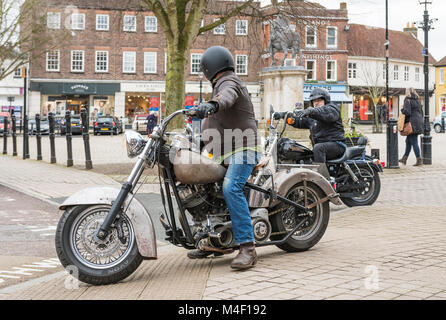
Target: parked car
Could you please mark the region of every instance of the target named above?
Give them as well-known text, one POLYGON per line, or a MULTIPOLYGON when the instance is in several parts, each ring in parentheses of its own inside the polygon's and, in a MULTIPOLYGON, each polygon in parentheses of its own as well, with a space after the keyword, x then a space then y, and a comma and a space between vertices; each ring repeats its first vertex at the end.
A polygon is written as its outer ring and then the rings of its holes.
MULTIPOLYGON (((72 116, 71 117, 71 130, 72 134, 82 134, 83 129, 82 122, 80 116, 81 115, 74 115, 72 116)), ((61 127, 60 128, 60 132, 62 135, 66 134, 66 131, 65 118, 62 118, 60 123, 61 127)))
POLYGON ((142 133, 147 133, 147 118, 149 114, 139 114, 137 115, 136 115, 133 122, 132 127, 133 130, 142 133))
POLYGON ((116 135, 123 132, 123 128, 121 120, 120 121, 117 117, 111 116, 99 116, 95 122, 94 121, 93 131, 94 135, 106 133, 108 133, 112 135, 116 135))
POLYGON ((434 119, 433 123, 433 127, 436 133, 439 133, 441 130, 441 124, 442 126, 441 120, 443 117, 444 121, 444 129, 446 129, 446 112, 444 111, 434 119))
MULTIPOLYGON (((40 125, 40 132, 42 135, 46 135, 49 134, 49 122, 47 118, 41 118, 40 125)), ((38 133, 37 132, 36 122, 35 118, 33 118, 28 121, 28 132, 30 135, 34 135, 38 133)))
POLYGON ((7 112, 0 112, 0 134, 3 135, 4 129, 4 122, 5 116, 8 120, 8 124, 7 129, 10 130, 11 128, 10 119, 10 114, 7 112))

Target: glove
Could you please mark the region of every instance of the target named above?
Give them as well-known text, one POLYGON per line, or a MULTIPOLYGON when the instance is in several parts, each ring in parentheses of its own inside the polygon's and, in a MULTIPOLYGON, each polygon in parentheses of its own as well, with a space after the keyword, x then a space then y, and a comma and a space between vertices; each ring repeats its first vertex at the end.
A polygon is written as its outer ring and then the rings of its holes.
POLYGON ((274 115, 274 120, 277 120, 284 119, 285 115, 286 115, 287 111, 283 112, 276 112, 274 115))
POLYGON ((313 107, 310 107, 304 110, 295 111, 295 116, 296 118, 300 118, 307 117, 311 115, 314 109, 313 107))
POLYGON ((208 103, 203 103, 198 106, 195 108, 196 116, 197 117, 201 119, 203 119, 207 117, 212 114, 216 113, 218 110, 218 104, 215 102, 206 102, 208 103))

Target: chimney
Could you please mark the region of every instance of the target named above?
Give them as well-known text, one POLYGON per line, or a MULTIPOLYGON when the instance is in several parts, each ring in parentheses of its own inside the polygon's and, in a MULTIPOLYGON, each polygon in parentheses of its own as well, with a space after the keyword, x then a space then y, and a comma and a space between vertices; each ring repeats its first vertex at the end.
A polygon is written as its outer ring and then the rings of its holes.
POLYGON ((406 28, 403 29, 404 32, 412 34, 415 38, 418 38, 418 28, 413 24, 415 23, 407 23, 406 28))
POLYGON ((340 10, 347 10, 347 3, 345 2, 341 2, 340 5, 340 10))

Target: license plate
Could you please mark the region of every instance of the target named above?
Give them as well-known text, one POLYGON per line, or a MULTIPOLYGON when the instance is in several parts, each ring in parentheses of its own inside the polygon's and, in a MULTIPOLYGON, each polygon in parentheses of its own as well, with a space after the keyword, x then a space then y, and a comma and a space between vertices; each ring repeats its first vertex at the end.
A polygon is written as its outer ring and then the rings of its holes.
POLYGON ((76 126, 76 124, 72 123, 71 126, 76 126))
POLYGON ((109 129, 107 128, 101 128, 102 131, 107 131, 109 129))

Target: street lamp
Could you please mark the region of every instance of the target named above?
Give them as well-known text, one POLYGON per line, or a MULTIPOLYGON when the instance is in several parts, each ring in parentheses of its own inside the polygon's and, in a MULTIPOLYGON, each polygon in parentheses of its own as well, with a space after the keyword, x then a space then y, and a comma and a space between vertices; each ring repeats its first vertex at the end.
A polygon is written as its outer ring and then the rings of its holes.
POLYGON ((200 89, 199 104, 203 103, 202 102, 202 84, 203 76, 203 72, 199 72, 198 75, 198 76, 200 80, 200 89))
POLYGON ((432 29, 432 25, 436 19, 429 19, 429 14, 427 9, 427 5, 432 3, 432 1, 423 0, 419 0, 419 4, 425 6, 424 15, 424 21, 416 23, 424 32, 424 42, 425 42, 423 50, 424 62, 425 87, 424 92, 425 105, 424 128, 424 133, 421 139, 421 144, 423 164, 432 164, 432 136, 430 135, 431 127, 430 129, 429 112, 429 62, 428 39, 428 34, 431 28, 432 29))

